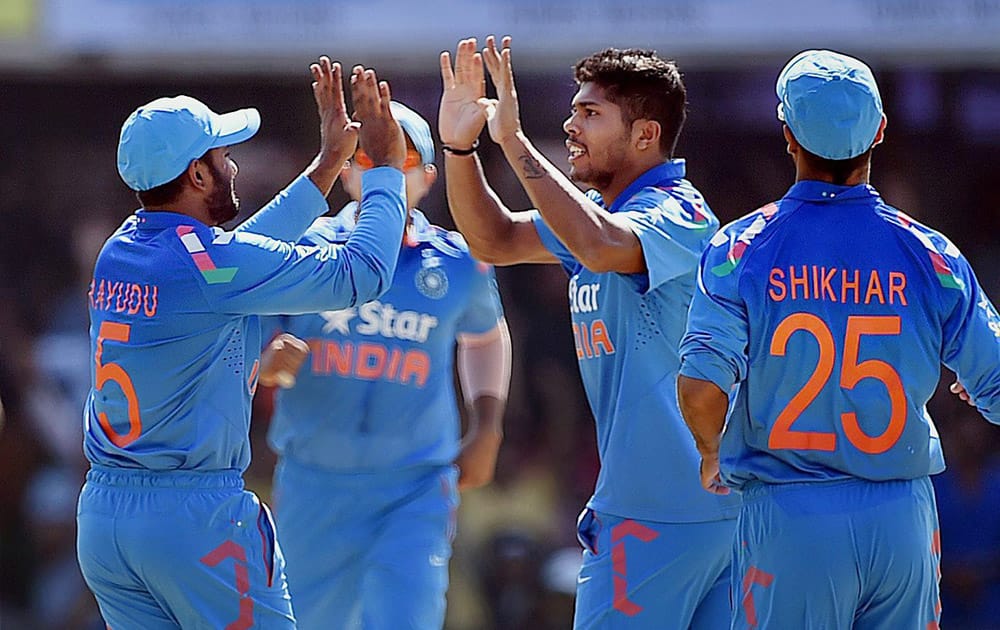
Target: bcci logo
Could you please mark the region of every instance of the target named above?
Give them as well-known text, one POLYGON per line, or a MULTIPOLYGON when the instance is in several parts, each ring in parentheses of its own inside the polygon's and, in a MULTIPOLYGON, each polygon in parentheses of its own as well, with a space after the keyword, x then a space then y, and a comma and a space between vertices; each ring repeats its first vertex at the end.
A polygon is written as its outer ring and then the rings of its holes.
POLYGON ((445 296, 448 290, 448 279, 443 269, 435 266, 436 267, 426 267, 419 270, 415 277, 415 283, 418 290, 422 295, 432 299, 440 299, 445 296))

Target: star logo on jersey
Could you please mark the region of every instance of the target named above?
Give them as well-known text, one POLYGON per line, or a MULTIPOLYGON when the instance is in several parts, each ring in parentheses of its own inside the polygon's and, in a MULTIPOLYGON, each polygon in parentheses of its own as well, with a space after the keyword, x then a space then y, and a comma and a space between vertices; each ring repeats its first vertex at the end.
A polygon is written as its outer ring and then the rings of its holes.
POLYGON ((448 277, 440 266, 424 267, 418 271, 415 277, 415 283, 418 290, 422 295, 432 299, 440 299, 444 297, 448 290, 449 284, 448 277))
POLYGON ((351 308, 331 311, 323 311, 317 314, 325 320, 322 331, 325 333, 336 332, 346 335, 350 334, 350 322, 356 315, 356 309, 352 306, 351 308))

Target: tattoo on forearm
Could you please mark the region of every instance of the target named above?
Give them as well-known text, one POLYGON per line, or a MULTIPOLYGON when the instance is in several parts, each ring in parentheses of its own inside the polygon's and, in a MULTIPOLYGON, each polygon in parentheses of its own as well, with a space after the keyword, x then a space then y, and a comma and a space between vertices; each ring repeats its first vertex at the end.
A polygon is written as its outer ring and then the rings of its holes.
POLYGON ((531 179, 541 178, 546 174, 540 163, 536 158, 529 153, 525 152, 520 158, 522 165, 522 171, 526 178, 531 179))

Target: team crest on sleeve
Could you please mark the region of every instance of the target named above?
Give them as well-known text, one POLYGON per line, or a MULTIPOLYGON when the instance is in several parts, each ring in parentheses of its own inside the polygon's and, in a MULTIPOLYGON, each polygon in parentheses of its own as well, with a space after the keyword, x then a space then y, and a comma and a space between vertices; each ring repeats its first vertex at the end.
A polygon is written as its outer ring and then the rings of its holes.
MULTIPOLYGON (((927 233, 907 215, 899 210, 895 210, 894 218, 914 236, 924 246, 927 251, 937 278, 942 287, 950 289, 964 290, 965 286, 961 278, 955 275, 947 261, 942 254, 941 250, 927 233)), ((944 242, 943 254, 956 259, 960 254, 959 250, 952 242, 942 235, 938 235, 944 242)))
POLYGON ((771 203, 754 213, 754 219, 737 236, 736 229, 719 231, 709 242, 715 248, 728 242, 729 246, 725 261, 711 268, 711 273, 718 277, 728 276, 739 264, 746 250, 754 238, 761 233, 769 221, 777 212, 778 208, 776 204, 771 203))
POLYGON ((440 257, 435 256, 432 250, 424 250, 420 269, 415 276, 415 284, 418 291, 423 295, 432 299, 441 299, 446 295, 449 287, 449 281, 441 262, 440 257))
POLYGON ((217 268, 213 260, 207 252, 198 235, 191 226, 181 225, 176 228, 176 233, 179 238, 205 280, 209 284, 222 284, 230 282, 238 271, 238 267, 217 268))

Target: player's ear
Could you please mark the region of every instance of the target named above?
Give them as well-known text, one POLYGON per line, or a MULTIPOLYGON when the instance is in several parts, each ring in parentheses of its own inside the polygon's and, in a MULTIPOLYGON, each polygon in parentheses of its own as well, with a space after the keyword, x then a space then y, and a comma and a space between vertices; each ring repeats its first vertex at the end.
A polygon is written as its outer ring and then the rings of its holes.
POLYGON ((662 128, 658 121, 647 119, 639 119, 633 122, 632 129, 633 141, 635 145, 640 151, 654 150, 659 151, 662 128))
POLYGON ((883 113, 879 128, 873 141, 873 147, 881 143, 884 139, 884 132, 887 125, 887 118, 883 113))
POLYGON ((209 179, 207 165, 200 159, 194 159, 189 164, 186 173, 189 183, 197 190, 206 190, 209 184, 208 179, 209 179))
POLYGON ((794 136, 787 124, 783 124, 783 134, 787 142, 786 151, 787 153, 794 156, 798 151, 800 145, 794 136))

